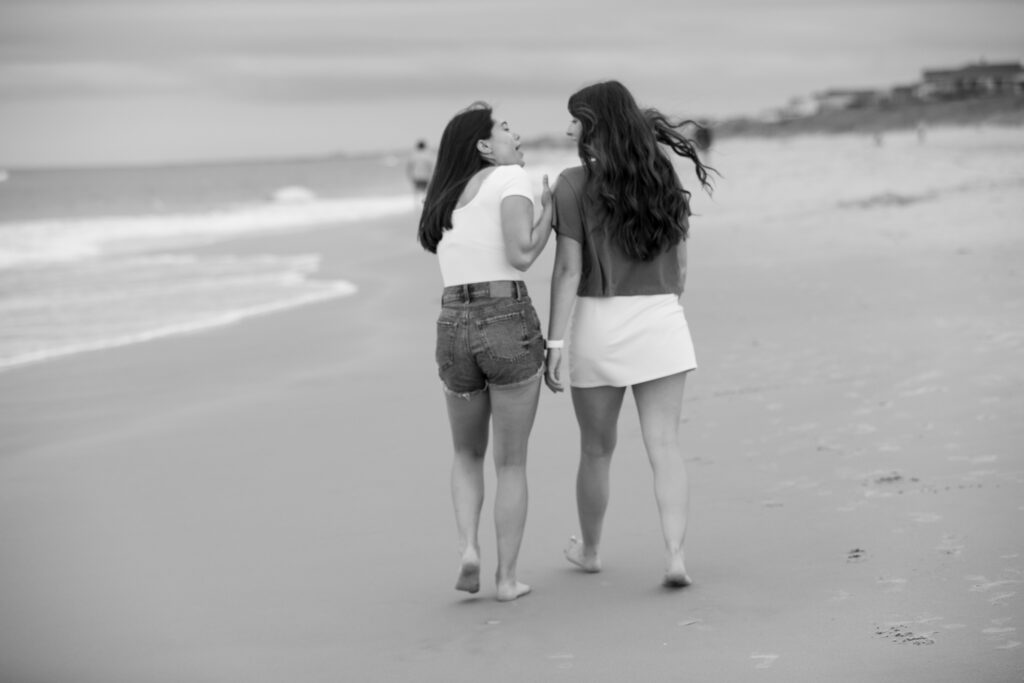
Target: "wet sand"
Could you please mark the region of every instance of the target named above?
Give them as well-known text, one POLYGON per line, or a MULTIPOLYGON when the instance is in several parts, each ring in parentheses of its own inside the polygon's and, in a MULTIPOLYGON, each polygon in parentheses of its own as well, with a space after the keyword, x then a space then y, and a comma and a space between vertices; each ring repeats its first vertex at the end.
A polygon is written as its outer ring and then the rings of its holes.
MULTIPOLYGON (((533 593, 508 605, 494 601, 493 472, 483 522, 483 588, 473 598, 453 590, 459 564, 448 488, 449 434, 433 362, 433 326, 440 284, 435 262, 413 242, 413 218, 230 244, 230 250, 323 252, 326 274, 356 282, 359 294, 200 333, 0 372, 0 681, 22 682, 422 681, 585 681, 1015 681, 1024 669, 1024 545, 1017 525, 1024 521, 1024 201, 1018 179, 907 202, 885 199, 754 223, 694 222, 686 305, 701 367, 690 377, 682 420, 693 499, 687 555, 694 586, 675 591, 661 588, 662 550, 649 474, 631 399, 624 407, 604 544, 604 572, 584 575, 561 558, 567 536, 578 532, 573 498, 577 437, 569 398, 544 392, 530 455, 530 514, 519 566, 533 593)), ((546 322, 550 251, 526 277, 546 322)))

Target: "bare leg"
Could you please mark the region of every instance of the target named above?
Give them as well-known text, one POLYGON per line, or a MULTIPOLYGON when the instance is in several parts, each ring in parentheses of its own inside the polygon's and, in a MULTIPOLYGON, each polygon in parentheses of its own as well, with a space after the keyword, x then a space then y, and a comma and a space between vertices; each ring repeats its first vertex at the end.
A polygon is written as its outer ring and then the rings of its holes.
POLYGON ((680 587, 688 585, 692 582, 686 571, 683 548, 687 524, 688 496, 688 481, 679 441, 679 427, 686 374, 680 373, 633 386, 643 439, 653 471, 655 492, 667 554, 664 582, 667 586, 680 587))
POLYGON ((529 592, 531 587, 516 580, 517 562, 526 521, 528 498, 526 467, 528 439, 533 426, 539 399, 540 377, 535 381, 513 388, 492 387, 490 393, 493 410, 494 456, 497 484, 494 513, 497 539, 498 565, 496 575, 497 599, 501 601, 513 600, 529 592))
POLYGON ((488 441, 488 429, 491 410, 490 399, 486 391, 467 399, 445 393, 454 446, 454 457, 451 475, 451 486, 458 536, 458 547, 460 555, 460 570, 456 585, 457 590, 475 593, 479 591, 480 557, 478 534, 480 515, 484 497, 483 463, 488 441))
POLYGON ((625 391, 622 387, 596 387, 592 388, 572 388, 572 397, 581 436, 581 453, 576 485, 577 505, 582 537, 582 542, 573 537, 565 551, 566 559, 587 572, 598 572, 601 568, 599 550, 604 518, 609 498, 609 468, 617 437, 617 423, 625 391))

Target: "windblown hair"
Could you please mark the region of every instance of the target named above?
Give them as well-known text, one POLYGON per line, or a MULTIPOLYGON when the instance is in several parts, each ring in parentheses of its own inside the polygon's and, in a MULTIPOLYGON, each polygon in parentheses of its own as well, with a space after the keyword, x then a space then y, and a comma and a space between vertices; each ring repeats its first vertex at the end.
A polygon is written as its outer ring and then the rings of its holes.
POLYGON ((625 86, 613 80, 584 87, 569 98, 568 110, 581 124, 578 153, 586 172, 588 197, 596 204, 601 220, 600 228, 610 231, 613 241, 633 260, 648 261, 687 238, 690 194, 683 186, 662 144, 679 156, 689 159, 694 165, 697 176, 705 190, 712 190, 707 172, 715 170, 701 163, 695 145, 679 130, 687 126, 701 127, 694 121, 673 121, 655 109, 641 109, 625 86))
POLYGON ((480 170, 490 165, 481 155, 476 146, 478 141, 489 139, 494 125, 492 108, 484 102, 476 102, 454 116, 447 125, 440 140, 434 172, 428 186, 418 229, 418 239, 423 248, 434 254, 445 230, 450 229, 452 213, 469 180, 480 170))

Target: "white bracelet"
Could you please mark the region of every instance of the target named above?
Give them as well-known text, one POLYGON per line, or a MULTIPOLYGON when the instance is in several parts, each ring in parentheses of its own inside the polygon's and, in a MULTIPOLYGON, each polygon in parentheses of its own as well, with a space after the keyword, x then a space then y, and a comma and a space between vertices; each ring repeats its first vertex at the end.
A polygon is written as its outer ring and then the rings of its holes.
POLYGON ((546 349, 562 349, 564 346, 564 340, 546 340, 546 349))

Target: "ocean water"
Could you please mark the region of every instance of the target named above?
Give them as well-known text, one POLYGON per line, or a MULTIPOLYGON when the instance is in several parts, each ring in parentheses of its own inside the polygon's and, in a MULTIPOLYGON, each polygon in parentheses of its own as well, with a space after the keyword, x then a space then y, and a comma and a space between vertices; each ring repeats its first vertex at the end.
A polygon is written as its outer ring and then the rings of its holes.
POLYGON ((231 323, 250 316, 356 293, 354 283, 317 278, 319 254, 205 255, 188 251, 192 247, 259 234, 286 234, 311 229, 357 229, 362 221, 415 211, 398 158, 389 157, 263 163, 236 163, 105 169, 7 170, 0 185, 0 369, 96 349, 107 348, 231 323))
MULTIPOLYGON (((319 278, 320 254, 206 254, 193 247, 260 234, 292 234, 312 229, 357 230, 376 217, 417 214, 399 157, 376 157, 98 169, 7 170, 0 178, 0 370, 97 349, 115 347, 228 324, 249 317, 342 296, 358 296, 357 283, 319 278)), ((695 222, 702 230, 785 222, 785 217, 813 213, 828 221, 829 213, 914 203, 945 193, 996 187, 1024 196, 1024 132, 1019 129, 964 129, 934 130, 922 146, 911 133, 887 135, 882 146, 863 135, 724 140, 712 153, 710 161, 721 173, 712 196, 701 191, 688 167, 680 165, 680 175, 692 195, 695 222)), ((527 167, 539 195, 542 174, 554 181, 561 168, 579 163, 571 150, 527 150, 527 167)))

